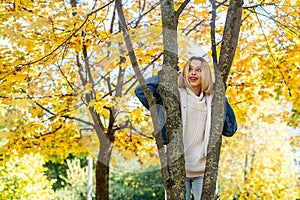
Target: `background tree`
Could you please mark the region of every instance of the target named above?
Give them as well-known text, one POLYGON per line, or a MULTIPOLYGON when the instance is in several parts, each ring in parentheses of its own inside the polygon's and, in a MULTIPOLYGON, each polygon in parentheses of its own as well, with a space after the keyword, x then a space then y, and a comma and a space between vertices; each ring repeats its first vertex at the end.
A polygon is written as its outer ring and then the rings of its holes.
POLYGON ((75 199, 82 200, 87 199, 87 190, 88 184, 87 182, 88 166, 81 166, 81 161, 78 157, 73 159, 66 159, 66 168, 67 166, 66 172, 63 176, 62 174, 58 177, 64 182, 63 187, 58 188, 55 192, 56 195, 58 199, 64 200, 71 199, 75 199))
POLYGON ((42 156, 38 154, 27 154, 29 155, 20 156, 16 155, 11 157, 4 165, 0 165, 0 199, 37 199, 41 198, 46 199, 52 199, 56 196, 52 188, 52 184, 57 180, 48 180, 46 175, 43 172, 47 169, 43 165, 45 162, 42 156))
POLYGON ((5 42, 2 51, 8 51, 6 56, 19 55, 8 61, 3 57, 1 77, 2 85, 1 104, 4 108, 3 113, 3 138, 9 139, 1 150, 4 159, 8 159, 13 149, 22 153, 40 151, 48 159, 59 161, 67 157, 69 153, 80 154, 86 154, 87 150, 84 145, 92 140, 92 135, 96 134, 101 143, 98 153, 92 152, 97 155, 97 188, 96 193, 97 199, 108 199, 108 187, 109 163, 115 138, 121 150, 124 146, 142 157, 144 150, 148 153, 155 151, 152 144, 152 138, 143 133, 143 138, 134 128, 136 122, 145 121, 139 114, 138 121, 136 115, 141 109, 125 106, 132 94, 130 90, 134 83, 129 71, 125 75, 126 59, 114 54, 118 50, 118 46, 110 46, 110 41, 104 41, 111 33, 105 30, 101 21, 105 20, 108 7, 112 2, 90 5, 85 3, 79 4, 75 1, 68 2, 54 1, 46 3, 40 2, 27 2, 21 5, 10 1, 2 3, 2 8, 5 12, 2 18, 6 27, 7 32, 2 32, 5 42), (20 28, 20 32, 9 35, 9 30, 15 30, 16 26, 20 28), (120 97, 128 95, 125 99, 120 97), (99 6, 94 11, 95 6, 99 6))
POLYGON ((221 153, 220 166, 220 174, 218 179, 220 199, 260 199, 264 198, 269 199, 293 199, 299 197, 300 191, 298 174, 295 168, 294 159, 294 155, 291 149, 289 131, 287 126, 282 120, 284 117, 284 112, 288 108, 284 105, 277 105, 278 103, 271 99, 267 99, 261 103, 261 105, 255 113, 249 109, 250 115, 246 123, 239 127, 239 133, 231 139, 224 139, 221 153))
MULTIPOLYGON (((67 173, 70 163, 76 165, 77 165, 82 168, 86 168, 84 167, 88 166, 88 161, 86 157, 75 156, 71 154, 63 161, 65 162, 62 163, 54 162, 51 160, 50 160, 44 164, 44 168, 45 166, 47 169, 47 171, 45 171, 46 176, 47 174, 48 179, 53 179, 57 181, 52 185, 52 187, 54 190, 55 191, 66 186, 67 185, 67 181, 63 178, 68 176, 67 173)), ((85 182, 86 182, 87 178, 86 177, 82 180, 85 182)), ((86 188, 87 187, 83 188, 86 189, 86 188)))

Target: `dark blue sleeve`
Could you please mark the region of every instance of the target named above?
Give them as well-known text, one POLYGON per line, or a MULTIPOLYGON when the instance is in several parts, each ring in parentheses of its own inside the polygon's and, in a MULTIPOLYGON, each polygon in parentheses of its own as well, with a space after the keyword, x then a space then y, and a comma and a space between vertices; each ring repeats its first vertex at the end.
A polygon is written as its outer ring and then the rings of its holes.
MULTIPOLYGON (((159 82, 160 80, 159 75, 148 78, 146 81, 145 81, 148 88, 151 90, 156 101, 156 106, 158 113, 158 117, 160 121, 162 127, 161 131, 163 143, 166 144, 168 143, 166 132, 165 119, 163 109, 163 103, 161 98, 159 94, 156 90, 158 87, 159 82)), ((143 91, 140 85, 138 85, 135 89, 135 93, 138 98, 143 105, 144 106, 149 110, 149 104, 143 91)))
POLYGON ((222 135, 229 137, 233 136, 234 134, 237 130, 237 124, 234 112, 230 104, 229 103, 227 98, 226 97, 225 108, 225 118, 223 130, 222 135))
MULTIPOLYGON (((147 79, 146 80, 146 84, 148 88, 152 91, 153 95, 156 100, 156 103, 162 105, 162 101, 160 96, 157 92, 156 90, 158 86, 160 80, 158 75, 151 77, 147 79)), ((138 85, 135 89, 135 93, 138 98, 143 105, 144 106, 148 109, 149 109, 149 105, 145 95, 140 85, 138 85)))

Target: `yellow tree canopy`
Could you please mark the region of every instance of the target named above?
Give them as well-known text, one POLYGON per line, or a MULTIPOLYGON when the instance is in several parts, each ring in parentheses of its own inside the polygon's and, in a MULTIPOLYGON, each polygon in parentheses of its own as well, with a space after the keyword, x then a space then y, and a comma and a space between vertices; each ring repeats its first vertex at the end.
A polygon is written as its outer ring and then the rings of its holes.
MULTIPOLYGON (((0 73, 1 92, 0 97, 0 122, 1 154, 5 157, 13 149, 23 153, 38 151, 54 159, 64 159, 70 151, 79 155, 90 150, 94 155, 99 146, 94 130, 94 124, 88 110, 92 109, 98 113, 103 131, 116 130, 116 145, 121 151, 126 149, 132 152, 155 152, 150 126, 151 121, 134 102, 132 89, 136 83, 124 45, 114 7, 114 1, 79 1, 55 1, 2 1, 0 5, 0 38, 1 42, 0 73)), ((247 121, 249 105, 254 105, 250 108, 255 111, 260 100, 271 97, 289 104, 291 109, 286 111, 283 119, 295 127, 299 126, 299 28, 298 11, 299 1, 254 1, 248 1, 244 3, 243 21, 238 48, 228 82, 227 93, 240 122, 247 121)), ((132 0, 124 3, 124 12, 135 43, 134 50, 138 58, 139 65, 146 74, 155 74, 162 57, 160 8, 158 2, 132 0)), ((190 43, 204 49, 205 57, 210 58, 210 20, 209 3, 204 1, 195 1, 189 3, 179 18, 178 32, 183 36, 179 43, 180 63, 181 67, 189 55, 190 43)), ((222 15, 227 8, 225 4, 218 7, 218 23, 217 32, 221 35, 224 23, 222 15)), ((174 6, 178 10, 185 1, 175 1, 174 6)))
POLYGON ((298 186, 298 173, 294 160, 296 155, 294 154, 290 145, 290 134, 287 125, 279 120, 283 110, 287 109, 285 105, 280 105, 272 99, 266 99, 255 113, 250 108, 248 112, 251 116, 249 120, 239 127, 239 132, 232 138, 224 138, 220 159, 219 187, 219 193, 222 199, 292 199, 300 196, 300 189, 298 186))

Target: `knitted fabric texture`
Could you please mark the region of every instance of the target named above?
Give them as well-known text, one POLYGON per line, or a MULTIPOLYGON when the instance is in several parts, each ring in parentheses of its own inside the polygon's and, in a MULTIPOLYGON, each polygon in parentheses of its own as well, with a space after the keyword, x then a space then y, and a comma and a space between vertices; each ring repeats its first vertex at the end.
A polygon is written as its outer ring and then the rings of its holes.
POLYGON ((204 175, 205 166, 208 142, 210 130, 211 112, 211 98, 204 97, 202 93, 198 98, 189 88, 179 89, 181 105, 183 125, 183 137, 185 160, 185 168, 187 177, 196 177, 204 175))

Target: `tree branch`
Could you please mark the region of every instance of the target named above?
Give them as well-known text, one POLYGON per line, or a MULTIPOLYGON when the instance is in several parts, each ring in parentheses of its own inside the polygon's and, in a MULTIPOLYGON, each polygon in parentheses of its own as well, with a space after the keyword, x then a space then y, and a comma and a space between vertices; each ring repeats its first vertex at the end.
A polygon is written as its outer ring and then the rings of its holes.
MULTIPOLYGON (((219 63, 217 63, 216 52, 213 51, 214 55, 215 79, 214 96, 213 100, 211 126, 205 168, 205 173, 204 177, 202 195, 202 199, 208 199, 210 200, 215 198, 216 183, 218 174, 218 165, 220 156, 220 152, 222 141, 222 131, 224 123, 225 105, 224 106, 225 98, 226 82, 232 63, 236 48, 241 24, 242 6, 243 3, 242 0, 230 0, 230 4, 227 13, 221 48, 220 57, 219 63)), ((213 8, 212 12, 216 12, 215 0, 211 0, 213 8)), ((212 31, 215 31, 214 27, 212 27, 212 31)), ((215 33, 211 33, 213 37, 215 33)), ((215 45, 215 41, 211 44, 215 45)), ((211 25, 214 26, 214 21, 211 25)), ((212 38, 213 41, 215 38, 212 38)))
POLYGON ((223 35, 222 43, 220 53, 220 59, 218 65, 219 70, 222 76, 224 84, 226 84, 227 79, 233 60, 235 54, 236 48, 238 41, 241 23, 242 8, 243 2, 242 0, 237 0, 235 1, 231 0, 230 3, 227 14, 226 19, 223 35))
POLYGON ((90 126, 92 126, 94 129, 95 125, 94 124, 87 121, 83 120, 79 118, 67 116, 68 115, 62 115, 64 116, 60 116, 67 119, 70 119, 78 121, 90 126))
POLYGON ((58 65, 57 66, 60 72, 67 82, 71 89, 75 92, 76 92, 76 91, 73 86, 70 82, 67 77, 63 72, 61 68, 65 54, 66 50, 67 51, 66 47, 65 49, 62 56, 61 63, 62 64, 58 65))
MULTIPOLYGON (((39 99, 50 98, 57 97, 61 98, 66 97, 75 96, 78 94, 74 93, 70 93, 68 94, 61 94, 57 95, 45 96, 30 96, 30 98, 27 94, 27 97, 23 97, 19 96, 21 97, 13 96, 8 96, 0 95, 0 98, 7 99, 31 99, 31 100, 35 99, 39 99)), ((22 92, 26 92, 22 89, 21 90, 22 92)))
MULTIPOLYGON (((269 19, 275 23, 279 27, 283 27, 288 30, 296 36, 299 37, 300 35, 298 30, 298 32, 293 30, 291 27, 286 24, 279 21, 275 19, 275 17, 269 15, 269 14, 261 5, 257 5, 250 8, 253 8, 252 9, 248 8, 247 10, 252 13, 254 13, 258 18, 258 15, 260 15, 269 19), (256 11, 255 10, 256 8, 260 8, 267 14, 260 13, 256 11), (254 11, 252 10, 253 9, 254 9, 254 11)), ((275 5, 274 5, 275 7, 277 6, 275 5)))
MULTIPOLYGON (((126 47, 134 72, 139 83, 140 84, 143 91, 146 96, 149 103, 149 105, 155 105, 156 101, 152 94, 151 90, 147 87, 145 80, 139 68, 135 53, 133 49, 133 48, 130 36, 128 31, 126 22, 124 14, 122 7, 121 0, 116 0, 115 5, 116 3, 116 8, 117 10, 124 39, 126 47)), ((153 108, 157 106, 150 106, 151 110, 150 108, 151 115, 153 118, 153 123, 158 126, 153 126, 156 130, 154 131, 160 132, 161 128, 160 123, 158 119, 158 114, 155 108, 153 108)), ((162 141, 156 141, 160 143, 162 149, 163 145, 162 141)))
POLYGON ((54 130, 50 132, 43 134, 40 133, 40 136, 34 136, 34 138, 38 139, 38 138, 46 136, 52 134, 56 132, 63 127, 62 126, 60 123, 60 126, 54 130))
POLYGON ((272 49, 269 44, 268 39, 265 33, 262 25, 257 13, 255 12, 258 22, 262 31, 262 33, 265 39, 267 46, 268 52, 273 60, 275 65, 279 72, 279 73, 281 76, 286 87, 287 87, 289 94, 290 97, 292 97, 291 90, 287 83, 286 79, 283 73, 282 73, 280 65, 276 62, 276 59, 271 49, 272 49))
MULTIPOLYGON (((136 27, 138 26, 140 22, 143 18, 145 16, 153 10, 159 5, 159 2, 156 3, 147 11, 142 14, 140 14, 134 26, 134 28, 138 28, 136 27)), ((129 24, 133 23, 133 21, 129 23, 129 24)))
MULTIPOLYGON (((153 96, 151 91, 147 86, 145 81, 139 68, 134 50, 133 49, 129 33, 127 27, 125 18, 122 7, 121 0, 117 0, 115 1, 121 27, 125 43, 134 72, 139 83, 144 93, 145 94, 150 106, 150 111, 154 127, 154 132, 158 134, 154 135, 158 149, 161 164, 162 168, 161 169, 164 179, 168 180, 170 179, 170 175, 167 169, 167 160, 166 155, 163 144, 161 134, 161 125, 158 117, 158 113, 157 111, 155 98, 153 96)), ((166 180, 164 183, 167 184, 166 180)))
POLYGON ((110 28, 109 32, 112 33, 113 33, 113 30, 115 19, 116 6, 115 6, 113 11, 112 20, 111 18, 110 28))
POLYGON ((215 76, 217 76, 218 70, 217 66, 218 64, 217 50, 216 47, 217 47, 216 42, 216 34, 215 36, 216 28, 216 12, 217 8, 216 5, 216 1, 214 0, 210 0, 212 7, 212 12, 211 10, 212 15, 211 24, 211 42, 212 54, 214 70, 215 76))
MULTIPOLYGON (((104 131, 104 127, 99 117, 94 110, 93 107, 88 107, 89 110, 91 115, 94 122, 95 129, 99 140, 101 141, 101 138, 104 139, 106 138, 103 135, 104 131)), ((79 66, 79 71, 78 71, 82 84, 82 85, 86 85, 88 81, 87 80, 87 76, 86 79, 83 75, 83 68, 79 60, 79 56, 77 53, 76 58, 78 68, 79 66)), ((87 106, 89 106, 90 101, 91 103, 92 98, 91 94, 87 93, 86 95, 85 93, 86 101, 87 106)), ((84 103, 84 100, 83 101, 84 103)))
MULTIPOLYGON (((94 127, 94 124, 88 122, 78 118, 72 117, 65 115, 59 116, 61 115, 52 112, 48 109, 46 108, 42 105, 36 101, 33 102, 39 107, 44 110, 48 113, 52 115, 54 116, 52 117, 61 117, 71 119, 78 121, 79 121, 86 124, 91 126, 94 127)), ((27 97, 30 99, 32 99, 32 97, 30 97, 27 93, 27 97)), ((24 93, 26 92, 22 89, 22 90, 24 93)))
POLYGON ((144 133, 140 131, 135 128, 136 127, 130 126, 131 130, 133 130, 140 135, 146 138, 154 140, 154 138, 150 136, 148 136, 144 134, 142 134, 144 133))
MULTIPOLYGON (((22 67, 23 67, 37 63, 43 60, 51 55, 59 49, 64 45, 85 25, 89 18, 91 16, 101 10, 105 8, 114 2, 114 0, 112 0, 103 6, 93 11, 88 14, 87 15, 83 23, 76 29, 62 42, 50 52, 38 59, 24 64, 19 64, 19 65, 15 67, 19 69, 18 70, 22 69, 22 67)), ((16 69, 14 70, 7 75, 14 73, 15 71, 16 73, 16 69)), ((0 79, 1 81, 3 78, 0 79)))
MULTIPOLYGON (((160 53, 157 57, 152 60, 148 65, 141 70, 141 72, 147 71, 145 70, 147 69, 159 59, 163 54, 164 53, 160 53)), ((128 88, 124 93, 125 96, 131 89, 136 82, 136 79, 132 84, 132 85, 128 87, 128 88)), ((131 78, 127 81, 124 83, 126 84, 131 81, 134 77, 131 78)))
POLYGON ((187 33, 183 33, 187 36, 194 30, 204 22, 206 20, 202 20, 200 21, 194 25, 191 29, 189 29, 187 33))
POLYGON ((182 13, 185 8, 190 1, 191 0, 185 0, 180 6, 176 12, 175 15, 175 19, 178 21, 179 18, 181 13, 182 13))

